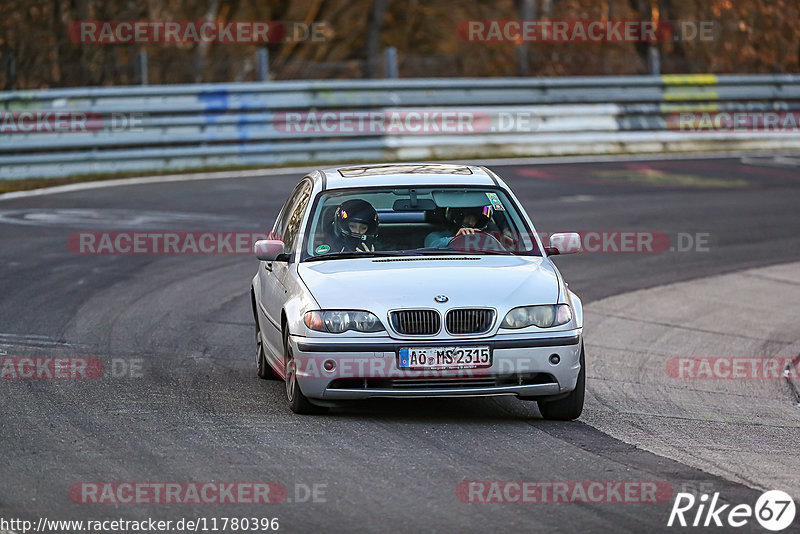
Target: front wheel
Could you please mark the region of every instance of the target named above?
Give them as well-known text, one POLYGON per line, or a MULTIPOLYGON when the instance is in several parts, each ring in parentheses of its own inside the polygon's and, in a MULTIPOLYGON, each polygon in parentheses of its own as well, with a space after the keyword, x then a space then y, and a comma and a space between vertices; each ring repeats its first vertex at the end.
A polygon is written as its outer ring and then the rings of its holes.
POLYGON ((257 347, 256 354, 257 374, 259 378, 267 380, 273 380, 278 378, 274 371, 267 361, 263 345, 263 341, 261 335, 259 326, 256 318, 255 334, 257 347))
POLYGON ((274 371, 267 361, 264 351, 263 344, 259 336, 257 343, 257 353, 256 357, 257 367, 257 374, 259 378, 267 380, 273 380, 278 378, 274 371))
POLYGON ((553 401, 547 401, 541 400, 537 402, 540 412, 545 419, 566 421, 576 419, 581 415, 584 403, 585 391, 585 358, 583 344, 581 345, 580 362, 581 367, 575 389, 570 393, 567 397, 553 401))
POLYGON ((288 337, 288 331, 284 329, 284 353, 286 394, 290 409, 295 413, 304 415, 317 414, 323 413, 327 410, 323 407, 315 405, 303 394, 300 388, 297 376, 297 366, 288 337))

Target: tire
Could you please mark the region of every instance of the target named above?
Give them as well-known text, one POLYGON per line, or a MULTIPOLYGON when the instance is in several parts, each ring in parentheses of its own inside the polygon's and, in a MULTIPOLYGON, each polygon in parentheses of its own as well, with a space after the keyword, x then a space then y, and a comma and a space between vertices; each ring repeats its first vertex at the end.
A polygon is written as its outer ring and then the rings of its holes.
POLYGON ((275 380, 279 378, 267 361, 264 351, 263 344, 261 340, 260 333, 258 330, 258 325, 256 328, 257 354, 256 353, 257 373, 258 377, 265 380, 275 380))
POLYGON ((301 391, 296 375, 296 367, 291 346, 288 339, 288 330, 284 329, 283 337, 284 343, 285 381, 287 398, 291 411, 297 414, 308 415, 325 413, 328 409, 313 404, 301 391))
POLYGON ((566 397, 553 401, 537 401, 540 412, 544 419, 551 420, 567 421, 576 419, 581 415, 584 403, 585 391, 585 368, 586 370, 584 348, 581 344, 580 363, 581 367, 575 389, 566 397))
POLYGON ((251 286, 251 303, 255 324, 256 358, 257 376, 262 379, 267 380, 274 380, 279 379, 279 377, 268 363, 264 352, 263 343, 260 333, 260 329, 254 291, 251 286))

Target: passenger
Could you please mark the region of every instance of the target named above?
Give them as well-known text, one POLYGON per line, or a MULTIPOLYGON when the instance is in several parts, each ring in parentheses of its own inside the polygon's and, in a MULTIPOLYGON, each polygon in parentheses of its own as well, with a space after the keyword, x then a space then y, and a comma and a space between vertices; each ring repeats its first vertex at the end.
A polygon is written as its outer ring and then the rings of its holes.
POLYGON ((425 248, 448 248, 450 242, 453 238, 464 235, 469 235, 484 230, 492 219, 493 213, 493 208, 487 205, 486 206, 463 208, 447 208, 445 212, 445 218, 449 227, 448 230, 432 232, 425 237, 425 248))

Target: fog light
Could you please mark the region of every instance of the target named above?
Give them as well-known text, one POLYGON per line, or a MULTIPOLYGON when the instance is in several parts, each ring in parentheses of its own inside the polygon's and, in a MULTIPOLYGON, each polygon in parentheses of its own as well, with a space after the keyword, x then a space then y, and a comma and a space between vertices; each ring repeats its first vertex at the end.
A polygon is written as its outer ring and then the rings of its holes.
POLYGON ((560 356, 557 354, 551 354, 549 358, 549 362, 553 365, 557 365, 560 361, 560 356))
POLYGON ((336 364, 334 360, 327 360, 323 363, 323 367, 325 370, 330 372, 334 370, 336 366, 336 364))

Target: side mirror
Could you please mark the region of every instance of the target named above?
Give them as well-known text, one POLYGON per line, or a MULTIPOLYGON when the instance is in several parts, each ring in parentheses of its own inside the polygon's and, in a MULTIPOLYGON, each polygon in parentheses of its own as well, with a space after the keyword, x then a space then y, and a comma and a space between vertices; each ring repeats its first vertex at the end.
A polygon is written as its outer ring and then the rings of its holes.
POLYGON ((555 233, 551 235, 549 240, 550 246, 546 247, 545 250, 548 255, 569 254, 580 252, 582 250, 581 239, 579 234, 575 232, 571 232, 567 233, 555 233))
POLYGON ((277 240, 259 240, 255 242, 253 247, 254 253, 259 260, 270 262, 277 260, 279 256, 284 254, 284 245, 283 241, 277 240))

